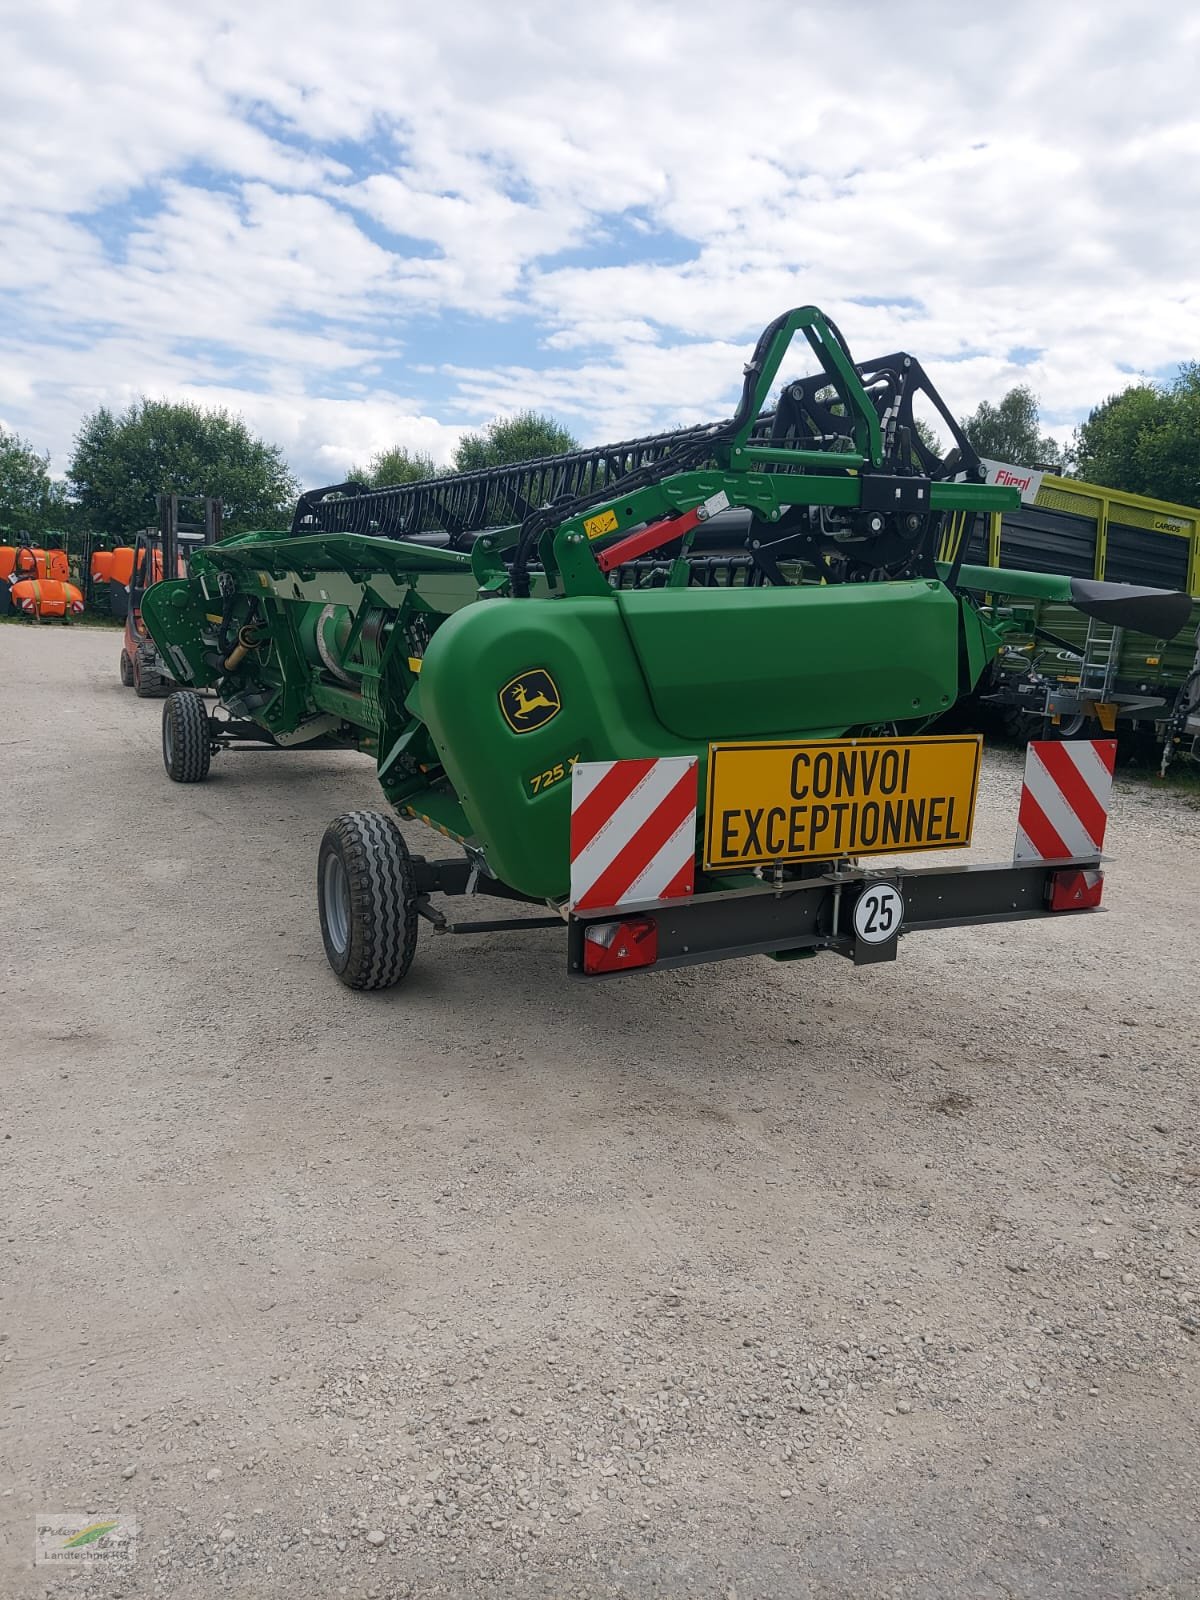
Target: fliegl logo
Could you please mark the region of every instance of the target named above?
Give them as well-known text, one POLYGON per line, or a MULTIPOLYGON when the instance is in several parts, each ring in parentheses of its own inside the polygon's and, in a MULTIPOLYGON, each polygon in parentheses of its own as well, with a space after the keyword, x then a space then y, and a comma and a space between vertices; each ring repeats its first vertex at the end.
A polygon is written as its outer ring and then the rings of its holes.
POLYGON ((552 677, 546 669, 536 668, 517 675, 499 691, 500 709, 509 727, 518 735, 545 726, 561 711, 561 697, 552 677))

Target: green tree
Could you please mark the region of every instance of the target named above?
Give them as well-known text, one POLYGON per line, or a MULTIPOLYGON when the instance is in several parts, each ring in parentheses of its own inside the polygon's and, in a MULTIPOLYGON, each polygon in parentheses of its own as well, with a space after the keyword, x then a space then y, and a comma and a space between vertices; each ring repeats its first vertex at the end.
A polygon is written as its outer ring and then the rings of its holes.
POLYGON ((1079 429, 1076 442, 1076 470, 1080 477, 1113 488, 1190 505, 1200 504, 1200 362, 1182 365, 1175 380, 1167 385, 1140 383, 1110 397, 1094 409, 1079 429))
POLYGON ((433 457, 400 446, 376 453, 366 467, 352 467, 347 475, 348 479, 376 488, 419 481, 435 476, 438 470, 433 457))
POLYGON ((1028 385, 1019 385, 1008 391, 996 406, 984 400, 974 413, 959 420, 967 437, 981 456, 1018 465, 1060 466, 1065 464, 1062 449, 1053 438, 1040 435, 1039 399, 1028 385))
POLYGON ((940 456, 944 447, 939 436, 930 424, 920 417, 913 417, 915 432, 918 438, 926 448, 940 456))
POLYGON ((62 532, 67 522, 69 510, 64 486, 50 477, 49 456, 40 454, 18 435, 0 426, 0 540, 13 542, 27 535, 36 543, 42 543, 51 535, 62 532))
POLYGON ((156 497, 160 492, 180 495, 182 516, 198 518, 200 500, 208 494, 222 497, 224 529, 229 533, 281 524, 299 490, 279 448, 254 437, 241 419, 221 409, 142 398, 118 416, 104 406, 85 419, 76 438, 67 474, 82 521, 94 531, 120 538, 157 521, 156 497))
POLYGON ((452 461, 452 471, 463 472, 499 465, 514 464, 550 455, 560 454, 577 448, 577 442, 573 435, 549 416, 529 410, 490 422, 482 432, 465 434, 455 449, 452 461))

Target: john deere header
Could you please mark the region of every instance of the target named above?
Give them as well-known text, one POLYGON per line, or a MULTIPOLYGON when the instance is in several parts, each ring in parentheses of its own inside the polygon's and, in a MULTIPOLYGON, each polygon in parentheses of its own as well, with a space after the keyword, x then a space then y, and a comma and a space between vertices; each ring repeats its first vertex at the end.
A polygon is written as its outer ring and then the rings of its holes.
MULTIPOLYGON (((374 987, 406 971, 418 915, 452 928, 428 896, 467 887, 548 903, 553 917, 582 926, 572 882, 582 792, 605 763, 683 761, 696 797, 675 835, 691 834, 683 873, 693 902, 749 889, 727 872, 769 868, 778 887, 871 849, 871 829, 892 848, 939 848, 968 838, 979 752, 956 762, 913 741, 975 684, 1002 640, 972 598, 990 575, 961 565, 972 517, 1016 505, 1017 491, 989 486, 975 453, 916 361, 900 353, 855 366, 837 329, 813 306, 784 314, 765 330, 745 371, 740 404, 728 421, 537 461, 374 491, 348 482, 302 496, 289 531, 246 534, 195 553, 190 580, 158 584, 143 601, 145 621, 179 682, 218 691, 215 711, 197 694, 174 695, 166 706, 164 751, 171 776, 189 782, 207 774, 211 753, 247 737, 288 749, 332 739, 372 755, 386 799, 462 846, 463 881, 444 863, 414 863, 386 813, 363 825, 335 824, 322 855, 321 906, 327 952, 345 982, 374 987), (912 747, 829 769, 857 773, 858 795, 798 795, 789 774, 811 773, 798 747, 907 736, 912 747), (396 879, 387 914, 400 929, 380 954, 367 881, 396 879), (795 336, 801 336, 821 370, 773 390, 795 336), (949 446, 939 454, 917 434, 912 404, 920 397, 937 413, 949 446), (883 793, 883 775, 904 771, 917 788, 883 793), (724 819, 717 839, 705 821, 716 793, 724 819), (754 762, 747 752, 783 744, 791 753, 754 762)), ((1043 575, 1006 573, 1005 592, 1047 593, 1083 608, 1141 605, 1165 624, 1175 615, 1175 597, 1043 575)), ((748 943, 759 949, 806 949, 808 936, 782 927, 748 943)), ((609 816, 599 837, 624 837, 609 816)))

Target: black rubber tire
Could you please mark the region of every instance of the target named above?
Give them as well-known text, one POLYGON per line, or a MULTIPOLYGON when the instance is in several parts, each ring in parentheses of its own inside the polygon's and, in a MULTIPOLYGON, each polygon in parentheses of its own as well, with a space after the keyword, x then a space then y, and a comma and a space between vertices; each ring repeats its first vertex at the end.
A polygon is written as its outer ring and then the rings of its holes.
POLYGON ((418 934, 417 892, 411 858, 396 820, 386 813, 364 810, 338 816, 328 827, 321 842, 317 870, 318 909, 325 952, 331 968, 343 984, 357 991, 389 988, 405 977, 414 957, 418 934))
POLYGON ((122 649, 120 656, 120 680, 122 685, 126 687, 132 687, 134 683, 134 671, 132 662, 126 650, 122 649))
POLYGON ((133 658, 132 666, 135 694, 140 698, 148 698, 159 697, 169 692, 170 680, 162 674, 147 666, 146 651, 139 647, 133 658))
POLYGON ((999 720, 1005 736, 1019 745, 1025 745, 1032 739, 1043 737, 1042 732, 1043 719, 1023 712, 1015 706, 1006 705, 999 709, 999 720))
POLYGON ((162 723, 162 740, 164 767, 172 781, 180 783, 198 783, 207 777, 211 762, 211 747, 207 712, 202 697, 194 690, 186 689, 172 692, 164 703, 162 723))

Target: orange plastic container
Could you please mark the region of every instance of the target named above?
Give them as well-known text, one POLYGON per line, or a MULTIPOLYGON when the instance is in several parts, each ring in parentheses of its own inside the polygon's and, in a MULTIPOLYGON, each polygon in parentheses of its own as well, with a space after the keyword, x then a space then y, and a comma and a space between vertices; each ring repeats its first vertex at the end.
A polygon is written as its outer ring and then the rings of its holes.
POLYGON ((15 546, 7 545, 0 545, 0 582, 6 582, 13 573, 17 551, 15 546))
POLYGON ((26 579, 19 580, 12 588, 12 606, 27 615, 44 619, 82 615, 84 608, 83 597, 78 588, 72 584, 54 579, 26 579))
POLYGON ((20 546, 16 548, 13 570, 18 578, 41 579, 48 577, 47 568, 47 551, 41 547, 20 546))
POLYGON ((113 552, 109 550, 97 550, 92 553, 90 563, 90 576, 94 583, 106 583, 110 580, 113 561, 113 552))
POLYGON ((124 585, 128 585, 133 574, 134 556, 134 547, 121 546, 115 548, 111 553, 112 560, 109 575, 110 581, 124 585))

